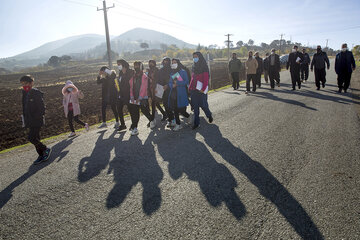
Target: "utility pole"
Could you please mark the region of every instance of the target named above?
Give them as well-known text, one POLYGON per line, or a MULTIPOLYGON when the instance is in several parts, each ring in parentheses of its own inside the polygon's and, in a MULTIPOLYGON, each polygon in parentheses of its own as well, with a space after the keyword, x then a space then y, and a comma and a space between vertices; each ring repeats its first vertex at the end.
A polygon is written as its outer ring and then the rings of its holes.
POLYGON ((230 59, 230 43, 233 41, 230 41, 230 36, 234 35, 232 34, 228 34, 224 35, 227 36, 227 41, 224 41, 227 43, 228 51, 228 62, 230 59))
POLYGON ((328 47, 328 43, 329 39, 326 39, 326 50, 328 47))
POLYGON ((285 34, 280 34, 280 38, 281 36, 280 40, 280 44, 279 48, 281 48, 279 50, 280 56, 281 54, 282 40, 282 39, 285 34))
POLYGON ((212 77, 211 72, 211 68, 210 64, 211 66, 210 58, 210 54, 211 53, 207 52, 207 59, 209 71, 209 90, 210 90, 212 86, 211 87, 212 78, 211 80, 212 77))
POLYGON ((107 1, 103 0, 103 8, 101 9, 97 8, 97 11, 103 11, 104 13, 105 30, 106 36, 107 49, 108 61, 109 68, 112 69, 111 49, 110 44, 110 39, 108 25, 107 13, 107 9, 113 8, 115 7, 114 3, 112 7, 106 7, 106 2, 107 1))

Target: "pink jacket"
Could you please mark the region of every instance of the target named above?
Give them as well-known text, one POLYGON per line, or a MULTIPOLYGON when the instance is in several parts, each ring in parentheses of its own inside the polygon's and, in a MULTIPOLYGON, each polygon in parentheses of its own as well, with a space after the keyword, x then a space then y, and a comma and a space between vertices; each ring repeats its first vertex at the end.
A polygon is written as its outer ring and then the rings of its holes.
POLYGON ((191 80, 189 87, 189 90, 196 90, 197 82, 199 81, 203 83, 201 91, 205 91, 208 86, 209 82, 209 74, 208 72, 204 72, 200 74, 194 74, 193 72, 191 80))
MULTIPOLYGON (((137 100, 148 99, 148 78, 145 73, 142 76, 142 80, 140 89, 139 96, 137 100)), ((133 85, 135 75, 129 80, 130 88, 130 99, 133 100, 135 99, 134 94, 134 83, 133 85)))
POLYGON ((73 108, 73 112, 74 116, 75 116, 80 114, 80 110, 79 99, 82 99, 84 96, 82 92, 78 90, 78 89, 71 81, 67 81, 65 85, 62 90, 63 97, 63 101, 64 111, 66 118, 68 115, 68 114, 69 111, 68 106, 71 101, 73 108), (73 88, 73 90, 72 92, 68 92, 67 90, 69 87, 73 88))

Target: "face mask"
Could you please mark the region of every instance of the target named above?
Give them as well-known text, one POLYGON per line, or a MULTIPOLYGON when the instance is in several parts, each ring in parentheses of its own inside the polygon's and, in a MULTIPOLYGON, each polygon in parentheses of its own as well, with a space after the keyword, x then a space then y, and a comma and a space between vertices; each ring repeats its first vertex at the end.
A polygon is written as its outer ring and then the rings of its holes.
POLYGON ((71 87, 67 88, 67 90, 68 92, 72 92, 74 90, 72 89, 74 88, 71 87))
POLYGON ((321 49, 319 48, 318 47, 317 52, 321 52, 321 49))
POLYGON ((276 52, 271 52, 272 55, 276 54, 274 53, 276 52))
POLYGON ((178 64, 176 63, 175 63, 171 65, 172 70, 173 69, 177 69, 178 68, 178 64))
POLYGON ((347 51, 347 48, 342 48, 343 53, 344 52, 347 51))
POLYGON ((199 60, 199 58, 197 57, 195 58, 193 58, 194 63, 197 63, 199 60))
POLYGON ((162 63, 160 66, 160 70, 161 69, 164 67, 162 63))
POLYGON ((297 51, 296 49, 292 49, 293 54, 294 52, 298 52, 297 51))
POLYGON ((30 91, 32 87, 30 86, 23 86, 23 88, 25 92, 29 92, 30 91))
POLYGON ((119 65, 118 67, 119 71, 122 71, 122 65, 119 65))

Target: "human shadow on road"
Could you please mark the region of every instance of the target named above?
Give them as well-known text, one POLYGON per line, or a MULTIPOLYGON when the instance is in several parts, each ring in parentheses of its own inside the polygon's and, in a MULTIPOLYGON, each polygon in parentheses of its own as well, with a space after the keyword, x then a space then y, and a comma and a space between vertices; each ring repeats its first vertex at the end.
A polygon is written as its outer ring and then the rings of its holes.
POLYGON ((239 198, 235 191, 238 183, 226 166, 217 162, 204 144, 196 139, 196 131, 184 128, 179 133, 173 132, 169 134, 163 132, 158 132, 157 136, 154 139, 158 149, 158 151, 164 160, 168 162, 168 170, 172 179, 177 180, 181 178, 183 174, 187 175, 187 179, 197 182, 203 195, 212 207, 219 207, 223 202, 235 218, 239 220, 247 213, 244 205, 239 198))
POLYGON ((199 132, 204 138, 206 144, 215 152, 222 156, 222 158, 237 169, 248 178, 251 183, 258 188, 259 192, 267 199, 271 201, 276 206, 278 210, 291 225, 296 232, 304 239, 323 239, 322 235, 315 224, 302 206, 274 176, 262 165, 258 162, 253 160, 244 152, 239 148, 235 146, 226 138, 222 134, 218 126, 211 124, 207 124, 204 128, 199 130, 199 132))
MULTIPOLYGON (((255 94, 251 94, 251 96, 253 96, 266 99, 270 99, 276 101, 284 102, 285 103, 302 107, 309 110, 316 111, 318 110, 315 108, 310 107, 303 103, 295 100, 291 99, 282 98, 269 92, 258 92, 255 94)), ((282 94, 285 91, 281 91, 282 94)))
POLYGON ((114 138, 116 131, 114 131, 108 139, 104 139, 104 137, 106 130, 98 132, 100 134, 95 144, 95 146, 90 156, 84 158, 80 160, 78 168, 78 182, 86 182, 93 178, 97 176, 108 166, 110 159, 110 153, 114 146, 116 141, 114 138))
POLYGON ((52 151, 51 155, 49 160, 38 165, 33 164, 29 167, 28 171, 14 181, 8 186, 0 192, 0 209, 2 209, 7 202, 11 199, 13 190, 34 175, 39 171, 48 166, 52 163, 58 158, 59 158, 58 162, 59 161, 67 155, 68 151, 63 151, 71 144, 72 144, 74 138, 70 139, 67 139, 60 142, 51 147, 52 151))
MULTIPOLYGON (((304 91, 294 92, 294 94, 296 94, 308 97, 324 100, 338 103, 345 104, 349 104, 353 103, 356 104, 360 104, 360 103, 357 102, 350 98, 349 99, 350 95, 349 94, 347 99, 346 96, 338 95, 336 96, 323 94, 325 91, 325 93, 329 91, 328 90, 316 91, 311 91, 308 90, 304 91)), ((331 92, 329 93, 333 93, 335 92, 331 92)))
MULTIPOLYGON (((137 136, 133 136, 128 140, 115 145, 115 158, 110 163, 108 174, 113 173, 115 185, 108 195, 106 202, 106 207, 110 209, 120 206, 131 191, 131 189, 139 183, 141 183, 143 189, 142 196, 142 203, 143 211, 146 215, 150 215, 155 212, 160 208, 162 199, 159 185, 163 178, 163 173, 156 159, 154 147, 151 141, 155 132, 153 131, 149 133, 148 137, 143 144, 137 136)), ((122 139, 125 133, 121 133, 119 140, 122 139)))

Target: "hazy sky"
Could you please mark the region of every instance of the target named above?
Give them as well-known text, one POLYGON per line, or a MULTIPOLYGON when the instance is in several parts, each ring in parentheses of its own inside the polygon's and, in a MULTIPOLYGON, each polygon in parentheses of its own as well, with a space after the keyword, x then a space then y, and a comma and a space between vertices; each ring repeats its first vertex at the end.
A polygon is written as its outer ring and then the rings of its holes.
MULTIPOLYGON (((206 45, 215 44, 223 47, 226 33, 234 34, 231 38, 235 43, 240 40, 247 42, 250 37, 257 44, 264 42, 269 43, 275 39, 279 39, 281 33, 285 34, 284 39, 311 45, 319 44, 325 47, 326 39, 329 39, 329 46, 335 49, 339 49, 342 42, 347 42, 350 48, 353 44, 360 44, 360 0, 246 0, 147 0, 127 1, 123 0, 108 0, 107 5, 115 4, 115 8, 110 9, 108 13, 110 34, 115 36, 136 27, 147 28, 163 32, 190 43, 206 45)), ((104 21, 102 11, 97 11, 96 6, 102 7, 102 1, 98 0, 0 0, 0 57, 9 57, 37 47, 48 42, 75 35, 90 33, 104 34, 104 21)))

